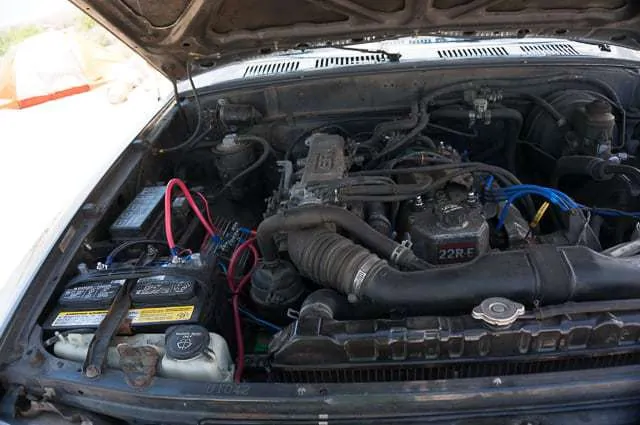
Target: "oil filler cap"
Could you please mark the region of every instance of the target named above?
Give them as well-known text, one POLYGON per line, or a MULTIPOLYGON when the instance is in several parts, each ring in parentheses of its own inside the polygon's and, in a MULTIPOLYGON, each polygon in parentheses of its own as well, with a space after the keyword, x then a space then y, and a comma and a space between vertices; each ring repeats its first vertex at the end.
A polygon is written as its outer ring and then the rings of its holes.
POLYGON ((179 360, 186 360, 194 358, 203 353, 209 344, 210 337, 208 331, 204 327, 197 325, 180 325, 169 328, 165 333, 165 346, 166 354, 169 358, 179 360))
POLYGON ((502 297, 493 297, 483 300, 478 306, 474 307, 471 314, 473 318, 480 320, 492 325, 499 326, 507 326, 512 324, 521 316, 525 313, 525 309, 524 305, 502 297))

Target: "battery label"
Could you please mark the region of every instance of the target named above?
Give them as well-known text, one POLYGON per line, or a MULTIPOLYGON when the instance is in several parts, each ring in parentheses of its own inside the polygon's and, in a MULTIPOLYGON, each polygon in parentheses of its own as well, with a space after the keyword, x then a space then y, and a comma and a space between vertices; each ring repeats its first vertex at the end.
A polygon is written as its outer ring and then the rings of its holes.
POLYGON ((104 283, 88 283, 76 286, 65 290, 59 300, 60 305, 65 306, 84 304, 103 306, 107 306, 112 302, 120 288, 124 284, 125 280, 116 280, 104 283))
MULTIPOLYGON (((128 317, 133 325, 164 322, 186 321, 191 319, 195 307, 191 305, 189 306, 181 306, 150 308, 141 308, 129 310, 128 317)), ((106 315, 108 310, 96 310, 92 311, 66 311, 60 312, 51 324, 52 327, 71 327, 94 326, 99 325, 106 315)))

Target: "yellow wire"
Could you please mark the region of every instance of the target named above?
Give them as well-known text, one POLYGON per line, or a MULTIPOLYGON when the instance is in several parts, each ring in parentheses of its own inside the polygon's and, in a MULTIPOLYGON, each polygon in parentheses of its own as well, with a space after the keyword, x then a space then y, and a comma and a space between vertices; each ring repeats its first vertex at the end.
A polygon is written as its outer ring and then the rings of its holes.
POLYGON ((550 205, 550 203, 546 201, 540 206, 533 219, 530 224, 530 227, 533 229, 537 227, 540 221, 546 212, 550 205))

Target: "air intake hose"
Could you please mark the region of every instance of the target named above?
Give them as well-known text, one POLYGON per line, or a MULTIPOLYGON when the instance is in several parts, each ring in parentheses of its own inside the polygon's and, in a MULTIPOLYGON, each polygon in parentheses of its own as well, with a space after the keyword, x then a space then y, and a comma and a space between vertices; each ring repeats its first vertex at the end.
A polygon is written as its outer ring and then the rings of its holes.
POLYGON ((411 250, 375 230, 356 215, 345 209, 333 206, 310 206, 291 209, 269 217, 262 221, 257 230, 257 241, 263 257, 263 261, 266 265, 278 261, 278 249, 273 237, 279 232, 287 232, 296 231, 307 228, 316 228, 324 224, 334 224, 347 232, 353 237, 369 248, 385 258, 406 269, 417 270, 427 268, 428 265, 416 257, 411 250))
POLYGON ((489 297, 500 296, 530 305, 536 302, 546 305, 574 301, 604 300, 640 297, 640 259, 613 258, 599 254, 583 246, 558 247, 552 246, 537 246, 524 250, 493 253, 461 266, 409 272, 399 271, 363 247, 327 229, 318 228, 290 233, 288 238, 290 258, 301 272, 313 280, 336 290, 389 307, 404 307, 417 311, 434 312, 467 310, 489 297))

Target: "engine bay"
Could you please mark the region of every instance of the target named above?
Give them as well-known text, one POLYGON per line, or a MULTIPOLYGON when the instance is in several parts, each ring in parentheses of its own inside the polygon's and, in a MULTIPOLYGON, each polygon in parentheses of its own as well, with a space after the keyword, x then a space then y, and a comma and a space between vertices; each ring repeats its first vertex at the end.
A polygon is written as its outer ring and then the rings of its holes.
POLYGON ((38 321, 45 350, 54 357, 79 364, 78 375, 93 379, 119 369, 128 385, 137 388, 152 386, 156 377, 203 382, 369 382, 458 378, 571 370, 637 363, 640 359, 640 286, 637 271, 640 264, 640 173, 637 162, 635 75, 613 70, 599 77, 586 73, 467 78, 415 90, 387 89, 399 93, 387 103, 356 107, 347 102, 370 103, 381 86, 372 83, 371 97, 347 100, 355 91, 310 100, 298 86, 277 98, 268 88, 185 98, 162 125, 143 160, 80 249, 38 321), (295 114, 312 102, 319 111, 295 114), (320 110, 331 101, 334 105, 326 114, 320 110))

